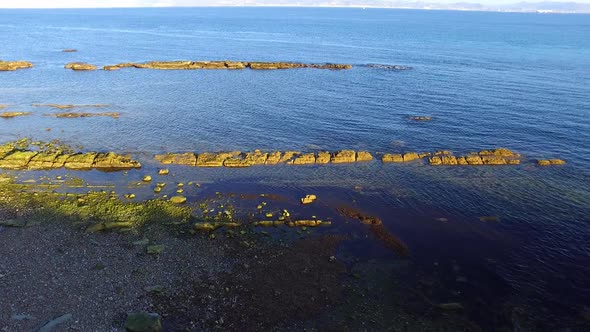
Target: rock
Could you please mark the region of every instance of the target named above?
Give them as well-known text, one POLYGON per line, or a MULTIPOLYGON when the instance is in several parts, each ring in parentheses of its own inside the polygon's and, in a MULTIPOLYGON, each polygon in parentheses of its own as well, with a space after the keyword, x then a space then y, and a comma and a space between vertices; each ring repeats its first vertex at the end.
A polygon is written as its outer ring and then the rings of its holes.
POLYGON ((507 164, 505 159, 501 157, 494 155, 485 155, 481 157, 481 158, 484 165, 505 165, 507 164))
POLYGON ((356 154, 354 150, 342 150, 332 155, 331 162, 336 164, 341 163, 352 163, 356 161, 356 154))
POLYGON ((281 160, 281 152, 276 151, 276 152, 269 153, 265 162, 266 165, 274 165, 278 164, 281 160))
POLYGON ((385 163, 389 163, 393 162, 398 163, 404 162, 404 159, 402 155, 400 154, 384 154, 382 157, 382 162, 385 163))
POLYGON ((38 154, 39 152, 18 150, 15 150, 10 153, 6 154, 0 161, 0 168, 13 169, 21 169, 26 168, 30 160, 38 154))
POLYGON ((498 149, 490 150, 483 150, 479 152, 480 157, 481 156, 492 156, 511 157, 518 157, 521 155, 520 154, 505 148, 496 148, 498 149))
POLYGON ((466 162, 470 165, 483 165, 483 161, 480 156, 476 155, 470 155, 465 157, 466 162))
POLYGON ((62 113, 44 114, 47 116, 53 116, 59 118, 77 118, 98 117, 111 117, 115 119, 119 118, 121 113, 113 112, 92 113, 82 112, 64 112, 62 113))
POLYGON ((64 109, 83 108, 99 108, 111 106, 108 104, 57 104, 32 104, 32 106, 37 107, 49 107, 59 109, 64 109))
POLYGON ((450 166, 457 165, 458 163, 456 157, 455 157, 451 155, 444 155, 440 157, 442 165, 450 166))
POLYGON ((65 163, 70 156, 70 154, 61 154, 63 155, 58 155, 56 159, 55 159, 53 163, 52 168, 59 168, 64 167, 65 163))
POLYGON ((16 71, 14 70, 29 68, 33 67, 32 63, 25 61, 4 61, 0 60, 0 71, 16 71))
POLYGON ((468 163, 465 157, 457 157, 456 160, 458 165, 468 165, 468 163))
POLYGON ((223 161, 223 166, 233 168, 240 168, 253 166, 253 162, 252 161, 237 157, 232 157, 228 158, 223 161))
POLYGON ((541 159, 536 161, 539 166, 563 165, 567 163, 566 162, 565 160, 557 159, 541 159))
POLYGON ((169 174, 169 170, 167 169, 159 169, 158 171, 158 175, 167 175, 169 174))
POLYGON ((94 166, 94 161, 98 154, 94 152, 90 152, 86 153, 79 153, 70 155, 68 159, 65 162, 64 166, 68 169, 90 169, 94 166))
POLYGON ((323 152, 318 152, 317 159, 316 157, 315 163, 318 164, 327 164, 330 162, 331 156, 330 152, 326 151, 321 151, 323 152))
POLYGON ((420 157, 418 153, 414 152, 408 152, 403 155, 403 161, 405 162, 409 162, 415 160, 420 159, 420 157))
POLYGON ((295 220, 297 221, 290 222, 287 224, 291 227, 314 227, 319 226, 323 223, 322 222, 321 220, 295 220))
POLYGON ((164 245, 151 245, 146 247, 146 252, 149 254, 153 254, 157 255, 162 253, 164 249, 164 245))
POLYGON ((105 65, 107 66, 103 66, 103 70, 107 71, 111 71, 120 70, 121 68, 121 67, 114 65, 105 65))
POLYGON ((301 198, 301 203, 304 204, 309 204, 313 202, 317 199, 316 195, 310 194, 312 195, 306 195, 305 197, 301 198))
POLYGON ((55 164, 55 160, 57 159, 60 154, 58 153, 41 152, 36 155, 31 159, 27 165, 27 168, 33 170, 49 169, 53 168, 55 164))
POLYGON ((410 116, 409 119, 415 121, 431 121, 432 119, 432 117, 428 116, 410 116))
POLYGON ((150 182, 152 181, 152 177, 149 175, 147 175, 143 177, 142 180, 144 182, 150 182))
POLYGON ((62 324, 72 318, 72 314, 66 314, 52 320, 48 322, 39 329, 38 332, 48 332, 55 331, 58 325, 62 324))
POLYGON ((365 162, 370 161, 374 158, 373 157, 370 152, 366 151, 359 151, 357 152, 356 161, 359 162, 365 162))
POLYGON ((443 165, 442 164, 442 159, 438 156, 434 156, 430 158, 429 159, 429 164, 435 166, 443 165))
POLYGON ((186 203, 187 199, 186 197, 182 196, 172 196, 169 201, 176 204, 181 204, 186 203))
POLYGON ((290 163, 294 157, 300 154, 300 152, 292 151, 285 151, 282 155, 280 161, 278 162, 283 163, 290 163))
POLYGON ((1 114, 0 112, 0 117, 5 118, 12 118, 20 116, 25 116, 33 114, 30 112, 2 112, 1 114))
POLYGON ((250 152, 246 153, 244 159, 249 162, 253 165, 263 165, 265 164, 268 157, 268 153, 264 153, 259 150, 255 150, 254 152, 250 152))
POLYGON ((186 165, 195 166, 197 162, 197 156, 193 153, 184 153, 180 154, 174 153, 167 153, 169 154, 157 155, 154 158, 163 164, 173 164, 186 165))
POLYGON ((397 71, 411 70, 414 68, 413 67, 401 65, 397 65, 379 64, 367 64, 366 67, 380 69, 392 70, 397 71))
POLYGON ((69 69, 71 69, 75 71, 92 71, 97 69, 97 67, 91 64, 79 62, 74 62, 66 64, 64 68, 69 69))
POLYGON ((302 154, 297 156, 292 162, 292 164, 297 165, 311 164, 315 164, 316 160, 315 155, 314 153, 305 153, 307 154, 302 154))
POLYGON ((75 49, 63 49, 62 52, 69 53, 77 52, 77 50, 75 49))
POLYGON ((93 162, 93 167, 98 169, 107 170, 126 169, 141 168, 141 164, 137 161, 131 159, 130 155, 120 155, 116 153, 112 152, 106 153, 98 153, 95 158, 93 162))
POLYGON ((231 158, 239 157, 240 152, 236 151, 237 152, 231 152, 209 153, 202 153, 197 156, 196 166, 201 167, 219 167, 223 166, 225 160, 231 158))
POLYGON ((161 319, 159 315, 155 313, 140 312, 138 313, 134 313, 128 314, 125 324, 125 328, 127 332, 161 332, 162 328, 161 319))

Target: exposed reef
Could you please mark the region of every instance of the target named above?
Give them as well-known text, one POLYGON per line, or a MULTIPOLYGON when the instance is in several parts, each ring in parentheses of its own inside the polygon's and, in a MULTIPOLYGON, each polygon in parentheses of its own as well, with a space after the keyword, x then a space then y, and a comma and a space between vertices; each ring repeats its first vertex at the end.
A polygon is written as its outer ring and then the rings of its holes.
POLYGON ((30 68, 33 67, 33 64, 27 61, 4 61, 0 60, 0 71, 14 71, 20 69, 30 68))
POLYGON ((117 70, 123 68, 142 68, 164 70, 185 70, 208 69, 239 69, 268 70, 288 69, 307 68, 324 69, 339 70, 352 68, 352 65, 346 64, 335 64, 331 63, 319 64, 313 64, 286 62, 255 62, 233 61, 152 61, 143 63, 122 63, 114 65, 107 65, 102 68, 108 71, 117 70))
POLYGON ((122 155, 113 152, 101 153, 95 152, 77 153, 70 148, 62 145, 56 142, 45 143, 37 142, 33 143, 27 140, 21 140, 0 145, 0 168, 9 169, 28 169, 32 170, 45 169, 56 169, 64 167, 68 169, 81 170, 96 169, 108 171, 129 169, 142 167, 140 163, 130 158, 130 156, 122 155))
POLYGON ((78 62, 74 62, 66 64, 64 68, 69 69, 71 69, 75 71, 90 71, 97 70, 97 67, 94 65, 86 63, 78 62))
POLYGON ((2 112, 1 114, 0 112, 0 117, 5 118, 12 118, 16 117, 21 116, 31 115, 31 112, 2 112))

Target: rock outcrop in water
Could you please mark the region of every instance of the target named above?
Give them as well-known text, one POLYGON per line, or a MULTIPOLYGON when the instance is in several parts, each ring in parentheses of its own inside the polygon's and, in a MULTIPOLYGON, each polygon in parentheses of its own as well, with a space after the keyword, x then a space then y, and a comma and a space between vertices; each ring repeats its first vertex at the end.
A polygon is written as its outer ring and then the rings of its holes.
POLYGON ((373 68, 389 70, 398 71, 412 70, 414 68, 410 66, 398 65, 378 64, 367 64, 366 67, 373 68))
POLYGON ((537 165, 542 166, 563 165, 567 163, 566 162, 565 160, 557 159, 539 159, 541 160, 537 160, 537 165))
POLYGON ((141 164, 139 162, 132 160, 129 156, 117 154, 112 152, 104 153, 91 152, 83 153, 73 153, 68 149, 56 145, 50 144, 43 145, 39 144, 39 148, 35 150, 29 148, 29 142, 18 141, 0 145, 0 168, 9 169, 57 169, 63 167, 76 170, 81 169, 118 170, 125 169, 140 168, 141 164))
POLYGON ((2 112, 1 114, 0 112, 0 117, 5 118, 12 118, 16 117, 21 116, 31 115, 31 112, 2 112))
POLYGON ((225 69, 236 70, 249 68, 255 70, 271 70, 288 69, 307 68, 324 69, 339 70, 352 68, 352 65, 346 64, 334 64, 330 63, 322 64, 313 64, 286 62, 256 62, 234 61, 151 61, 143 63, 122 63, 114 65, 108 65, 103 67, 104 70, 117 70, 123 68, 142 68, 164 70, 186 70, 209 69, 225 69))
POLYGON ((69 69, 71 69, 75 71, 92 71, 97 69, 98 68, 94 65, 86 63, 78 62, 74 62, 66 64, 64 68, 69 69))
POLYGON ((0 60, 0 71, 14 71, 20 69, 30 68, 33 67, 33 64, 27 61, 4 61, 0 60))
POLYGON ((121 113, 113 112, 92 113, 80 112, 63 112, 65 113, 60 113, 46 114, 46 116, 51 116, 59 118, 76 118, 97 117, 106 117, 119 118, 121 113))
POLYGON ((442 151, 429 158, 429 164, 436 166, 474 165, 516 165, 520 164, 520 155, 508 149, 503 148, 499 148, 494 150, 483 150, 479 152, 476 152, 463 156, 456 157, 447 151, 442 151))

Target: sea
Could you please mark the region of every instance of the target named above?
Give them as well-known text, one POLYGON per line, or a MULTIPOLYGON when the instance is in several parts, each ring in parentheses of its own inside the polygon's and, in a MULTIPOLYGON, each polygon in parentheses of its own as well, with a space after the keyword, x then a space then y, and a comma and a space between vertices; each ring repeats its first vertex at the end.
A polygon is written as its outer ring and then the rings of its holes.
MULTIPOLYGON (((385 227, 409 248, 410 259, 428 270, 440 264, 471 270, 468 282, 476 283, 482 274, 502 284, 508 295, 522 297, 531 308, 542 308, 540 317, 553 321, 555 329, 566 316, 579 323, 590 315, 590 15, 580 15, 346 8, 192 8, 0 10, 0 59, 32 61, 34 68, 0 73, 0 104, 7 104, 6 111, 33 112, 28 116, 0 120, 0 143, 26 137, 44 141, 56 139, 85 150, 130 153, 144 164, 143 170, 128 172, 132 180, 159 166, 150 157, 163 152, 247 151, 260 150, 335 151, 342 149, 366 150, 375 154, 450 150, 457 154, 502 147, 519 152, 524 158, 519 166, 435 167, 423 163, 384 164, 377 161, 350 165, 253 167, 245 169, 208 169, 172 166, 174 172, 210 185, 210 191, 277 192, 295 197, 314 192, 328 206, 350 204, 382 219, 385 227), (352 64, 351 70, 206 70, 166 71, 128 68, 117 71, 77 72, 63 69, 66 63, 76 61, 102 65, 155 60, 230 60, 352 64), (121 112, 120 118, 102 117, 67 119, 46 116, 56 111, 31 104, 110 104, 100 111, 121 112), (536 159, 566 159, 563 166, 537 167, 536 159), (409 70, 389 69, 368 64, 408 66, 409 70), (410 121, 409 116, 431 116, 432 121, 410 121)), ((387 256, 359 244, 351 248, 366 256, 387 256)), ((85 176, 102 181, 116 175, 88 171, 85 176)), ((487 287, 482 280, 469 296, 484 296, 475 290, 487 287)))

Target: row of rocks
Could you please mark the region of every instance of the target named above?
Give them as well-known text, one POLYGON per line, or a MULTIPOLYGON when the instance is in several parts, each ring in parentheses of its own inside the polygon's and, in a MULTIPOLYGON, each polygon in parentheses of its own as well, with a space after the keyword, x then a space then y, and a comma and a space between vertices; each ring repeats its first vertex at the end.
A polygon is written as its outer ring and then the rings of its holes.
POLYGON ((121 155, 112 152, 104 153, 91 152, 85 153, 64 153, 49 151, 35 151, 18 149, 6 148, 6 146, 0 146, 0 168, 7 169, 28 169, 32 170, 49 169, 56 169, 64 167, 68 169, 81 170, 95 169, 106 170, 117 170, 137 168, 141 167, 140 163, 131 159, 129 156, 121 155))
MULTIPOLYGON (((232 61, 153 61, 142 63, 122 63, 114 65, 107 65, 102 68, 109 71, 125 68, 142 68, 164 70, 185 70, 208 69, 238 69, 269 70, 306 68, 340 70, 353 68, 348 64, 335 64, 331 63, 321 64, 313 64, 286 62, 254 62, 232 61)), ((65 65, 65 69, 70 69, 78 71, 91 70, 98 70, 97 66, 91 64, 79 62, 73 62, 65 65)))
MULTIPOLYGON (((326 151, 303 153, 297 151, 273 152, 263 152, 258 149, 253 152, 241 152, 237 151, 212 153, 206 152, 200 154, 190 153, 172 153, 156 155, 155 159, 163 164, 173 164, 203 167, 228 167, 232 168, 247 167, 258 165, 274 165, 279 164, 298 165, 365 162, 373 160, 373 155, 366 151, 343 150, 336 152, 330 152, 326 151)), ((464 156, 455 156, 449 151, 426 152, 422 153, 414 152, 409 152, 401 154, 383 154, 380 160, 384 163, 406 163, 427 158, 429 164, 435 166, 480 165, 518 165, 521 161, 521 155, 506 148, 499 148, 492 150, 484 150, 468 154, 464 156)), ((557 159, 550 160, 539 160, 538 165, 564 165, 565 161, 557 159)))
POLYGON ((364 151, 343 150, 335 153, 331 153, 326 151, 315 153, 303 153, 295 151, 276 152, 263 152, 258 149, 253 152, 247 152, 243 153, 238 151, 228 152, 211 153, 207 152, 199 154, 191 153, 183 153, 179 154, 175 153, 164 154, 155 156, 156 160, 163 164, 176 164, 203 167, 247 167, 257 165, 271 165, 282 164, 303 165, 308 164, 349 163, 368 161, 373 159, 372 155, 368 152, 364 151))
POLYGON ((0 71, 14 71, 20 69, 30 68, 33 67, 33 64, 27 61, 4 61, 0 60, 0 71))

